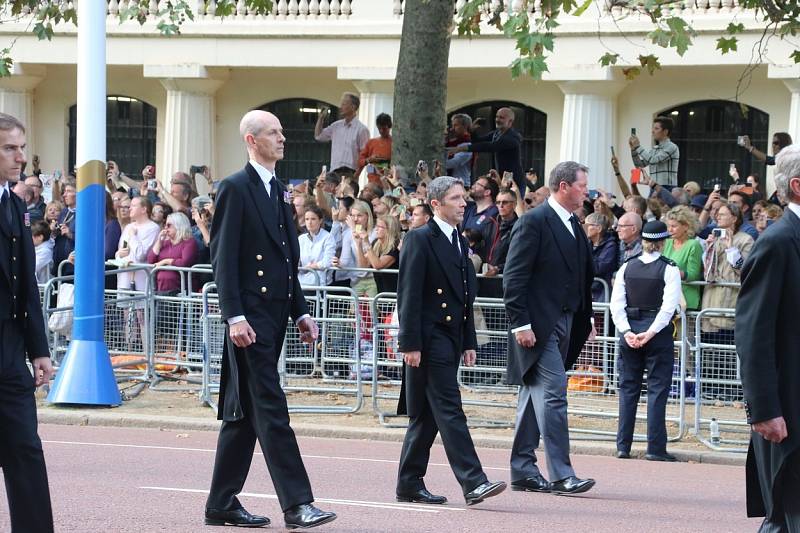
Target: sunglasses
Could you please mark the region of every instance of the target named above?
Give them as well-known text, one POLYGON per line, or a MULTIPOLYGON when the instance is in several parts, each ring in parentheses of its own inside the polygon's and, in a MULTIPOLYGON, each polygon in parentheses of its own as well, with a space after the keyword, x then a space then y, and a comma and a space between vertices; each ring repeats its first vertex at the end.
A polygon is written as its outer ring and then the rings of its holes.
POLYGON ((526 204, 531 205, 533 204, 533 199, 529 198, 525 198, 524 201, 526 204))

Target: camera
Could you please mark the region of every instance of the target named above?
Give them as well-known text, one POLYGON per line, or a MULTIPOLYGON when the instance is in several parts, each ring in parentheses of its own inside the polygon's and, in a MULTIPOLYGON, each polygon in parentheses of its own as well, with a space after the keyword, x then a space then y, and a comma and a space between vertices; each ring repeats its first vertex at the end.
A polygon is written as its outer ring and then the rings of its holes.
POLYGON ((715 238, 725 238, 726 234, 726 229, 720 228, 714 228, 712 231, 712 236, 713 234, 715 238))
POLYGON ((197 174, 202 174, 206 170, 206 166, 204 165, 192 165, 189 170, 189 176, 194 177, 196 173, 197 174))
POLYGON ((155 179, 148 179, 147 182, 147 186, 148 190, 157 190, 157 180, 155 179))

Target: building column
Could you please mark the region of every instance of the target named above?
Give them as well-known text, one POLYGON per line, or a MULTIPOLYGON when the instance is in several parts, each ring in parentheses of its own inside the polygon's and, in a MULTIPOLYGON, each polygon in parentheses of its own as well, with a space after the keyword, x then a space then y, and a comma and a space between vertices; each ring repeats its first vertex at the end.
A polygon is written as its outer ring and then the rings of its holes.
MULTIPOLYGON (((145 65, 145 77, 157 77, 167 92, 164 138, 164 152, 159 179, 168 179, 176 171, 188 172, 191 165, 206 165, 211 169, 212 175, 216 175, 215 146, 216 119, 215 106, 215 93, 225 81, 225 78, 212 77, 202 65, 157 66, 145 65)), ((199 194, 207 193, 208 186, 204 180, 196 180, 199 194)))
POLYGON ((791 98, 789 118, 787 131, 791 136, 794 143, 800 142, 800 80, 796 79, 792 80, 782 80, 791 93, 791 98))
POLYGON ((0 112, 11 115, 20 120, 26 126, 27 156, 30 161, 31 154, 35 153, 34 121, 33 110, 33 93, 36 86, 44 79, 46 72, 45 67, 38 65, 16 64, 12 66, 11 76, 0 79, 0 112))
POLYGON ((358 119, 367 126, 370 132, 370 137, 378 137, 378 132, 375 123, 377 116, 381 113, 393 114, 395 68, 363 67, 338 67, 337 72, 337 78, 341 80, 351 80, 355 87, 359 91, 360 105, 358 119))
POLYGON ((603 189, 609 192, 619 192, 610 164, 610 146, 614 145, 616 126, 616 104, 617 96, 624 87, 624 82, 616 81, 596 81, 564 81, 557 84, 565 94, 560 151, 560 161, 573 160, 589 167, 589 185, 591 189, 603 189))

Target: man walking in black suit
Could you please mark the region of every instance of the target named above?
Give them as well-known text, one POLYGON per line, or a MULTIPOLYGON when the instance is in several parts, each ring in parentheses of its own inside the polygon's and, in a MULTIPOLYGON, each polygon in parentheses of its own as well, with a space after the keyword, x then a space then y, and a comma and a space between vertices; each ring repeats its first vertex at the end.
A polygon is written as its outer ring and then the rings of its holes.
POLYGON ((464 199, 465 191, 460 180, 443 175, 432 181, 427 188, 428 200, 435 214, 428 224, 409 232, 405 237, 401 253, 398 287, 399 335, 399 351, 404 354, 404 378, 398 413, 409 415, 410 419, 401 454, 396 494, 398 501, 434 504, 442 504, 447 501, 445 497, 432 494, 425 488, 424 479, 434 438, 440 433, 449 462, 465 496, 467 505, 476 504, 505 490, 506 483, 488 481, 476 453, 463 412, 457 376, 460 359, 469 367, 475 364, 477 344, 473 316, 473 303, 476 293, 476 277, 472 263, 467 256, 467 243, 458 233, 457 226, 462 220, 466 203, 464 199))
POLYGON ((549 183, 551 195, 545 203, 521 217, 513 229, 504 272, 504 298, 510 323, 508 370, 508 383, 520 385, 515 434, 511 456, 512 490, 574 494, 588 491, 596 481, 576 478, 569 456, 569 438, 567 414, 567 380, 565 370, 573 365, 587 338, 593 338, 591 292, 593 265, 590 244, 573 211, 580 207, 587 196, 587 167, 571 161, 559 163, 551 172, 549 183), (535 451, 543 438, 551 483, 544 479, 537 466, 535 451))
POLYGON ((11 185, 18 180, 25 161, 26 138, 24 126, 18 119, 0 112, 0 429, 0 465, 2 466, 13 532, 42 533, 54 531, 46 467, 41 442, 37 432, 37 421, 34 388, 48 382, 53 374, 45 332, 43 318, 35 276, 35 254, 24 202, 11 192, 11 185), (26 364, 26 355, 33 368, 33 377, 26 364))
POLYGON ((283 158, 285 136, 276 115, 262 111, 250 111, 239 124, 250 160, 245 168, 222 181, 216 199, 216 209, 211 231, 211 256, 222 316, 227 322, 228 338, 224 345, 218 416, 223 421, 219 436, 213 476, 205 513, 205 524, 256 527, 269 525, 267 517, 252 515, 243 508, 236 496, 241 492, 249 470, 255 443, 258 439, 274 484, 287 528, 309 528, 327 523, 337 518, 334 513, 324 512, 312 505, 314 499, 309 481, 289 419, 285 395, 280 386, 277 367, 289 315, 296 322, 304 342, 314 342, 319 329, 309 315, 297 276, 299 252, 298 241, 288 201, 284 200, 285 189, 274 174, 276 162, 283 158))
POLYGON ((498 109, 495 118, 496 129, 484 136, 473 136, 472 142, 448 149, 448 153, 467 152, 492 152, 494 156, 494 167, 500 175, 507 171, 513 173, 513 178, 519 189, 521 195, 524 196, 527 186, 521 160, 521 149, 522 137, 520 133, 512 128, 515 117, 513 110, 505 107, 498 109))
POLYGON ((800 283, 797 278, 800 268, 800 143, 782 148, 776 159, 775 180, 776 192, 789 203, 782 218, 759 237, 742 269, 742 284, 736 307, 735 340, 741 364, 741 374, 747 417, 752 429, 747 461, 747 516, 766 516, 759 531, 763 533, 800 533, 800 339, 795 318, 800 304, 800 283))

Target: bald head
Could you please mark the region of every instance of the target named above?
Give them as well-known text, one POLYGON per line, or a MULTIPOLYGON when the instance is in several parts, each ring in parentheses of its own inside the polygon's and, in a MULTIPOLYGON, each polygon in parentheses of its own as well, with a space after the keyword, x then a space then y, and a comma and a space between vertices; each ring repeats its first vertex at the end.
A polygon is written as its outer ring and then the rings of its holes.
POLYGON ((495 117, 495 122, 496 128, 502 131, 508 130, 512 125, 515 117, 514 113, 511 109, 507 107, 503 107, 498 110, 495 117))
POLYGON ((284 143, 285 139, 280 121, 274 114, 260 110, 254 110, 245 114, 240 123, 240 133, 246 145, 249 157, 273 172, 277 161, 283 159, 284 153, 284 143))
POLYGON ((617 224, 617 232, 620 240, 628 244, 629 244, 639 238, 642 226, 642 219, 637 213, 629 212, 623 215, 619 220, 617 224))

